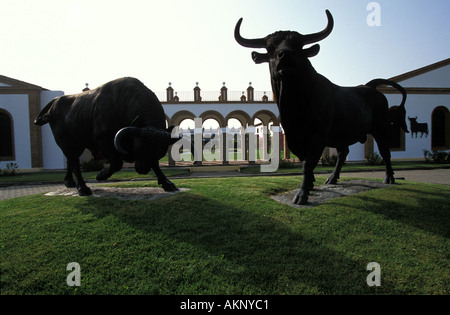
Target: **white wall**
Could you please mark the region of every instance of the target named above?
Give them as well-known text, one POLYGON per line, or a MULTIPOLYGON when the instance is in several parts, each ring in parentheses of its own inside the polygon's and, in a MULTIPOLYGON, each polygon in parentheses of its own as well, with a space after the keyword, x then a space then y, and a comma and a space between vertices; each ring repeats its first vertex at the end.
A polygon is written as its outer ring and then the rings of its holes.
POLYGON ((349 153, 347 157, 348 162, 349 161, 358 162, 364 161, 365 157, 364 155, 365 149, 365 145, 358 142, 349 147, 349 153))
MULTIPOLYGON (((42 126, 42 143, 43 161, 43 165, 44 169, 62 169, 66 168, 66 160, 64 155, 61 150, 58 146, 55 141, 49 124, 45 124, 47 125, 42 126)), ((41 105, 41 109, 45 107, 52 99, 58 96, 64 95, 63 91, 42 91, 40 97, 41 105)))
POLYGON ((26 94, 2 94, 0 97, 0 107, 11 114, 13 122, 15 161, 0 161, 0 169, 6 168, 6 164, 12 162, 17 163, 19 169, 31 169, 31 158, 30 137, 28 95, 26 94))
MULTIPOLYGON (((410 133, 405 135, 405 151, 393 151, 391 154, 392 158, 423 158, 423 150, 431 150, 431 140, 432 126, 431 122, 433 110, 439 106, 447 107, 450 111, 450 95, 446 94, 438 94, 434 95, 428 94, 409 94, 405 105, 406 111, 406 122, 410 133), (412 134, 410 126, 410 122, 407 117, 413 117, 417 116, 417 123, 427 123, 429 131, 428 138, 424 135, 420 139, 420 133, 412 139, 412 134)), ((386 95, 390 104, 399 104, 391 101, 394 96, 386 95)))

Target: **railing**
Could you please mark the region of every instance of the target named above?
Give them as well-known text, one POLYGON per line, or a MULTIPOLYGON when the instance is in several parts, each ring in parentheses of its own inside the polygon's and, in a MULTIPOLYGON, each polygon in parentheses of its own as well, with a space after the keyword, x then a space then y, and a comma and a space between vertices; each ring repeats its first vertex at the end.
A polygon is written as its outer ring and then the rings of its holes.
POLYGON ((224 84, 220 91, 203 91, 197 86, 191 91, 175 91, 170 85, 165 92, 160 91, 155 93, 158 98, 161 102, 171 103, 186 102, 192 102, 196 103, 205 102, 219 102, 223 103, 228 102, 274 102, 275 100, 271 91, 254 91, 253 87, 249 86, 246 91, 228 91, 224 84))

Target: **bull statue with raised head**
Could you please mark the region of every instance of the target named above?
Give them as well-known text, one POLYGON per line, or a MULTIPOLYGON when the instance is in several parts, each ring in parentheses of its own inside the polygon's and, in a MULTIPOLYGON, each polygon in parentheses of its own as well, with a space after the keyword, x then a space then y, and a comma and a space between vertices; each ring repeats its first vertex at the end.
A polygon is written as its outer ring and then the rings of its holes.
POLYGON ((166 129, 165 114, 162 105, 153 92, 137 79, 129 77, 125 77, 107 83, 95 89, 72 95, 64 95, 56 98, 46 105, 35 120, 35 124, 41 126, 49 123, 56 142, 61 149, 67 159, 67 170, 64 183, 68 187, 77 187, 79 195, 84 196, 93 194, 83 179, 80 168, 79 157, 87 147, 96 156, 101 156, 107 159, 110 166, 100 171, 97 175, 97 180, 103 181, 122 168, 124 161, 135 163, 135 170, 140 174, 147 174, 152 168, 165 191, 177 191, 177 187, 164 175, 159 166, 159 161, 167 152, 169 146, 180 139, 171 137, 172 126, 166 129), (73 173, 77 180, 76 184, 73 178, 73 173))
POLYGON ((234 35, 237 42, 244 47, 255 48, 265 48, 267 53, 252 52, 252 58, 256 64, 268 62, 273 92, 277 102, 282 126, 285 132, 289 149, 303 161, 303 181, 299 191, 293 199, 294 204, 306 204, 310 192, 314 186, 314 170, 326 146, 338 149, 338 159, 335 170, 325 183, 333 184, 337 182, 342 167, 349 152, 349 146, 357 142, 365 143, 368 134, 373 135, 386 166, 385 183, 394 183, 394 173, 391 165, 389 144, 390 130, 392 126, 400 126, 404 131, 408 132, 405 120, 406 113, 405 109, 406 91, 395 82, 378 78, 358 87, 340 87, 315 71, 309 59, 319 53, 320 46, 316 44, 306 48, 304 46, 323 40, 332 32, 334 21, 331 14, 327 9, 328 26, 318 33, 304 35, 293 31, 279 31, 259 39, 245 39, 240 33, 242 18, 237 22, 234 35), (380 85, 391 85, 404 95, 400 106, 389 109, 386 97, 375 88, 380 85))

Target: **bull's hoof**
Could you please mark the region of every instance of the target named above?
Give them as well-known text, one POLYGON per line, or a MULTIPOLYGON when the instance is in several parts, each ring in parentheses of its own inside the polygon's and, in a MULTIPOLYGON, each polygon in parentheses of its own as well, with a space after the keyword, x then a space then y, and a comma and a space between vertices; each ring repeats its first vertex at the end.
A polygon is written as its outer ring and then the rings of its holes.
POLYGON ((337 178, 333 176, 330 176, 325 182, 324 184, 335 185, 337 184, 337 178))
POLYGON ((385 184, 395 184, 395 178, 393 176, 389 176, 385 178, 383 182, 385 184))
POLYGON ((166 183, 162 185, 163 189, 167 192, 172 192, 179 191, 179 190, 176 186, 176 185, 171 182, 167 182, 169 183, 166 183))
POLYGON ((304 192, 298 192, 294 197, 292 201, 293 204, 300 205, 307 205, 308 203, 308 193, 304 192))
POLYGON ((75 188, 77 186, 75 181, 73 180, 66 180, 65 182, 65 186, 68 188, 75 188))
POLYGON ((79 196, 88 196, 92 195, 92 192, 90 188, 88 187, 84 187, 82 188, 78 188, 78 192, 79 196))

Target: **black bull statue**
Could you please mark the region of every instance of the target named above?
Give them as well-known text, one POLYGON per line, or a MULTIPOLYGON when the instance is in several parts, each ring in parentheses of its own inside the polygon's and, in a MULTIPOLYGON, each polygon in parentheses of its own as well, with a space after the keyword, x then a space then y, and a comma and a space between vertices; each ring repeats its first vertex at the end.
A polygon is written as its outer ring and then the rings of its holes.
POLYGON ((237 23, 235 29, 235 39, 242 46, 252 48, 265 48, 267 53, 252 52, 252 58, 255 63, 268 62, 273 92, 279 109, 281 122, 285 132, 289 149, 303 161, 303 181, 299 191, 293 199, 294 204, 306 204, 309 193, 314 187, 314 170, 326 146, 336 148, 338 153, 338 160, 335 170, 325 183, 333 184, 337 182, 342 167, 349 152, 348 147, 357 142, 365 143, 368 134, 373 135, 386 166, 385 183, 394 183, 394 173, 391 165, 389 145, 390 129, 395 125, 408 132, 405 120, 406 113, 405 109, 406 91, 395 82, 382 79, 376 79, 358 87, 339 87, 315 71, 308 58, 318 54, 320 48, 318 43, 304 49, 305 45, 315 43, 327 37, 333 29, 334 21, 331 14, 327 9, 328 26, 323 30, 314 34, 303 35, 292 31, 279 31, 259 39, 245 39, 240 34, 241 18, 237 23), (401 105, 389 109, 387 99, 375 88, 380 85, 391 85, 403 94, 401 105))
POLYGON ((159 160, 167 154, 168 146, 180 139, 171 137, 171 131, 173 127, 165 128, 165 116, 163 108, 156 95, 137 79, 133 78, 122 78, 107 83, 95 89, 78 94, 60 96, 48 103, 35 120, 35 124, 41 126, 49 123, 56 142, 66 156, 68 165, 65 180, 66 187, 77 187, 79 195, 92 195, 91 190, 86 184, 81 174, 79 157, 87 147, 96 156, 100 155, 108 160, 110 166, 100 171, 97 175, 97 180, 103 181, 122 168, 123 161, 134 162, 136 171, 141 174, 147 174, 152 168, 165 191, 175 191, 179 189, 165 177, 159 166, 159 160), (77 183, 73 180, 72 172, 76 175, 77 183))

